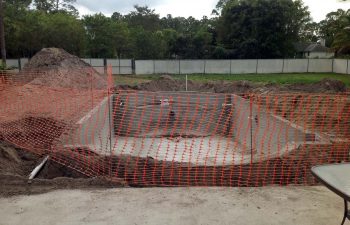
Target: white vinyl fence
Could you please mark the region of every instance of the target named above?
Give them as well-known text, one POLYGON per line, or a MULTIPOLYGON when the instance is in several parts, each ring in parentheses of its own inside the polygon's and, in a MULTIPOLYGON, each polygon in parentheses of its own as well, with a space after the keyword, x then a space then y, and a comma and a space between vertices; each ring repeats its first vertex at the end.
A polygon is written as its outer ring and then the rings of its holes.
MULTIPOLYGON (((83 60, 91 65, 100 73, 104 73, 106 66, 112 66, 112 70, 113 74, 136 74, 140 75, 155 74, 243 74, 288 73, 327 73, 350 74, 349 60, 345 59, 273 59, 233 60, 138 60, 134 61, 131 59, 107 59, 85 58, 83 60)), ((21 70, 28 61, 27 57, 19 59, 7 59, 7 65, 21 70)))
POLYGON ((25 64, 29 61, 28 58, 22 58, 18 59, 7 59, 6 62, 7 66, 11 68, 13 68, 17 70, 19 70, 23 68, 25 64))
POLYGON ((100 73, 104 73, 106 65, 107 66, 111 66, 112 68, 112 73, 115 74, 119 74, 124 75, 129 74, 133 74, 133 60, 129 59, 101 59, 87 58, 82 59, 93 67, 100 73))
MULTIPOLYGON (((113 74, 133 74, 133 60, 131 59, 107 59, 87 58, 83 58, 82 60, 89 64, 100 73, 104 73, 105 71, 105 67, 111 65, 113 74)), ((22 58, 20 59, 7 59, 7 66, 10 67, 18 69, 16 70, 21 70, 29 60, 28 58, 22 58)))
POLYGON ((145 74, 245 74, 288 73, 335 73, 350 74, 349 60, 337 59, 257 59, 252 60, 135 60, 135 73, 140 75, 145 74))

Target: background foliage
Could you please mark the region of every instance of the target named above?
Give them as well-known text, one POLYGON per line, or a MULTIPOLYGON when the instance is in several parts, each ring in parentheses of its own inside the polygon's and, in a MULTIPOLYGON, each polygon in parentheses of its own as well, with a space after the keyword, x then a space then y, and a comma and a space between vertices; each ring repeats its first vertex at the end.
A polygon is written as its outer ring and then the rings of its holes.
POLYGON ((195 59, 212 58, 216 59, 237 58, 287 58, 296 57, 295 44, 302 42, 314 42, 321 38, 326 39, 326 45, 337 51, 338 56, 348 55, 350 51, 350 10, 346 11, 339 9, 338 11, 329 13, 325 19, 319 23, 313 22, 307 7, 303 4, 302 0, 220 0, 211 18, 204 16, 199 20, 192 17, 174 17, 170 14, 162 18, 152 9, 146 6, 135 6, 133 11, 125 15, 115 12, 110 18, 102 14, 89 15, 80 17, 74 6, 75 0, 5 0, 5 27, 8 57, 30 57, 44 47, 60 47, 73 54, 83 57, 113 57, 143 59, 159 59, 188 58, 195 59))

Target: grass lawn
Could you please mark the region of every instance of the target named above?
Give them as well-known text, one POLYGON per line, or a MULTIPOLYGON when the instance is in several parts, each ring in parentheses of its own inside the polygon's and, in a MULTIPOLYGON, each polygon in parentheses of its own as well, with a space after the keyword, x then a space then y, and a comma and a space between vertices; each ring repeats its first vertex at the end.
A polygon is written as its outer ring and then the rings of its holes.
MULTIPOLYGON (((299 74, 237 74, 233 75, 219 74, 198 74, 188 75, 188 79, 190 80, 202 82, 213 81, 232 81, 245 80, 253 82, 262 83, 274 83, 283 85, 287 84, 304 83, 314 83, 319 81, 325 78, 329 78, 338 80, 343 81, 350 88, 350 75, 327 73, 301 73, 299 74)), ((117 84, 125 84, 134 85, 152 80, 159 78, 160 75, 115 75, 114 77, 117 84)), ((173 78, 183 80, 185 79, 185 75, 172 75, 173 78)))

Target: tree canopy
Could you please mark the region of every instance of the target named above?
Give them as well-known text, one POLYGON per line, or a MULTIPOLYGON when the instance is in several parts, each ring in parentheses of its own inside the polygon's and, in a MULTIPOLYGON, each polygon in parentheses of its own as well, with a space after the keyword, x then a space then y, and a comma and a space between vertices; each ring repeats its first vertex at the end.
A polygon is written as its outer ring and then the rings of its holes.
POLYGON ((329 13, 325 19, 319 23, 313 22, 307 7, 303 4, 302 0, 219 0, 211 19, 205 16, 201 19, 178 17, 174 17, 170 14, 164 17, 160 17, 155 10, 145 6, 134 5, 134 10, 126 14, 115 12, 109 17, 100 13, 80 17, 77 10, 74 6, 75 0, 5 0, 5 33, 7 45, 7 52, 9 57, 30 57, 42 48, 47 47, 59 47, 81 57, 113 57, 143 59, 160 59, 189 58, 194 59, 213 58, 217 59, 236 58, 270 58, 293 57, 295 52, 293 45, 298 42, 315 42, 321 37, 326 39, 327 46, 343 51, 345 46, 349 46, 349 36, 350 28, 349 11, 340 10, 329 13))

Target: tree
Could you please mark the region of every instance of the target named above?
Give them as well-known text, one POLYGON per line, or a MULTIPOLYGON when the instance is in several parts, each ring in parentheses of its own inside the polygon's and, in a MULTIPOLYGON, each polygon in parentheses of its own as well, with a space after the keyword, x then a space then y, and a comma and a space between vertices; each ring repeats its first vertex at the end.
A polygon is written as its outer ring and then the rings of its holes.
POLYGON ((335 38, 338 33, 342 33, 345 27, 349 26, 349 22, 347 18, 350 16, 350 10, 346 11, 341 9, 336 10, 338 11, 328 13, 325 20, 322 20, 319 25, 320 27, 320 36, 326 40, 326 46, 331 47, 333 43, 335 40, 335 38))
POLYGON ((6 49, 5 38, 4 21, 3 0, 0 0, 0 46, 1 56, 2 64, 6 66, 6 49))
POLYGON ((337 34, 332 45, 333 48, 337 54, 338 55, 350 55, 350 27, 348 28, 343 30, 338 33, 337 34))
POLYGON ((128 50, 130 49, 130 33, 126 23, 121 21, 113 21, 112 20, 110 30, 111 28, 112 35, 113 49, 115 49, 115 55, 119 58, 125 57, 129 56, 128 50))
POLYGON ((156 14, 154 9, 151 9, 147 6, 140 6, 136 5, 134 6, 135 10, 124 16, 124 20, 127 22, 130 27, 142 27, 144 30, 149 31, 155 32, 155 31, 159 30, 160 19, 158 14, 156 14))
POLYGON ((338 32, 337 30, 332 43, 332 47, 335 51, 337 56, 338 55, 350 55, 350 10, 347 11, 347 12, 342 15, 339 19, 339 24, 340 24, 338 32))
POLYGON ((42 16, 43 28, 44 32, 41 34, 43 39, 43 47, 53 47, 62 48, 71 53, 80 56, 84 55, 86 39, 85 38, 85 32, 83 24, 72 15, 62 12, 58 12, 51 15, 49 14, 45 14, 42 16))
POLYGON ((163 29, 162 32, 163 41, 165 44, 163 57, 168 59, 176 57, 175 52, 176 52, 175 45, 176 41, 178 37, 178 33, 173 29, 163 29))
POLYGON ((88 37, 89 51, 90 56, 95 57, 113 57, 113 38, 112 34, 110 30, 111 20, 107 17, 100 13, 101 14, 89 15, 83 17, 83 22, 85 26, 87 37, 88 37))
POLYGON ((311 42, 315 43, 319 40, 320 36, 320 31, 319 23, 313 22, 309 22, 303 25, 303 29, 300 34, 299 37, 302 42, 311 42))
POLYGON ((122 14, 118 12, 114 12, 111 17, 111 19, 115 21, 120 21, 124 19, 122 18, 124 18, 122 14))
POLYGON ((165 51, 165 47, 164 43, 162 39, 162 32, 158 31, 157 32, 153 32, 145 30, 141 27, 139 27, 131 29, 131 41, 133 56, 136 59, 158 59, 163 58, 164 53, 165 51))
POLYGON ((102 14, 96 14, 94 15, 84 16, 83 21, 85 25, 86 32, 89 45, 90 55, 94 57, 113 57, 117 56, 120 57, 124 54, 128 56, 127 51, 130 47, 130 35, 129 30, 126 23, 122 21, 117 21, 111 18, 107 17, 102 14))
POLYGON ((32 0, 6 0, 6 7, 10 7, 12 6, 18 8, 28 8, 32 2, 32 0))
POLYGON ((300 0, 236 0, 226 1, 226 5, 223 7, 218 24, 218 35, 219 43, 231 52, 230 58, 278 58, 291 56, 294 52, 293 44, 299 40, 300 33, 302 33, 304 24, 310 21, 310 14, 307 9, 300 0))
POLYGON ((77 16, 78 15, 78 11, 77 10, 73 5, 76 1, 77 0, 34 0, 35 5, 37 9, 48 13, 59 12, 67 12, 69 13, 77 16))

